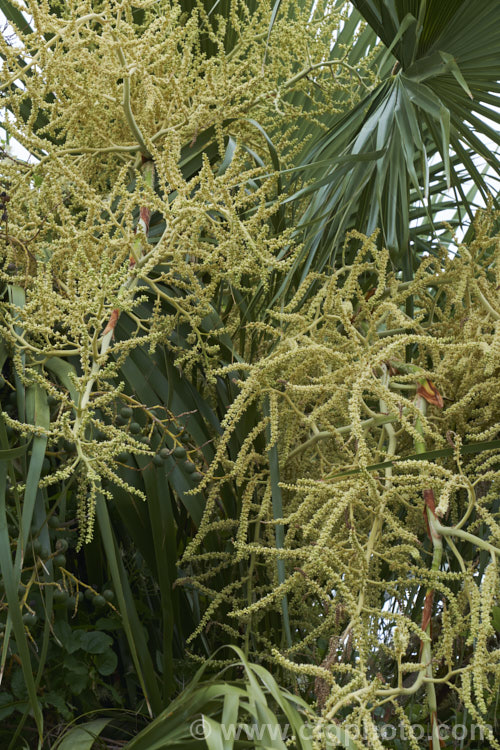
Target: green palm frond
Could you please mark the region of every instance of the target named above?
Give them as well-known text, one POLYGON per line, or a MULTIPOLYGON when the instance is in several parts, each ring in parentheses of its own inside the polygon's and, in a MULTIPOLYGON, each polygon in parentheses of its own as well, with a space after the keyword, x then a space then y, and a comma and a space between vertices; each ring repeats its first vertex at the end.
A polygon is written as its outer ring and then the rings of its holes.
MULTIPOLYGON (((386 47, 380 71, 381 82, 340 120, 334 115, 328 132, 314 141, 303 159, 301 177, 307 187, 297 189, 291 198, 303 207, 299 223, 306 244, 287 283, 295 286, 310 268, 321 270, 338 259, 347 232, 353 228, 369 234, 380 228, 380 242, 389 248, 395 268, 404 268, 405 277, 410 279, 420 251, 431 249, 439 234, 435 221, 451 188, 454 204, 461 203, 470 220, 476 208, 476 195, 485 203, 491 193, 489 176, 477 165, 478 158, 489 166, 491 173, 500 174, 500 162, 489 144, 500 144, 497 127, 500 84, 497 63, 500 53, 500 6, 493 0, 474 2, 395 2, 359 0, 354 5, 386 47), (473 196, 464 192, 462 185, 469 179, 476 189, 473 196), (366 163, 360 162, 361 155, 373 157, 366 163), (418 218, 425 220, 419 228, 418 218)), ((350 261, 357 248, 354 242, 348 250, 346 260, 350 261)))

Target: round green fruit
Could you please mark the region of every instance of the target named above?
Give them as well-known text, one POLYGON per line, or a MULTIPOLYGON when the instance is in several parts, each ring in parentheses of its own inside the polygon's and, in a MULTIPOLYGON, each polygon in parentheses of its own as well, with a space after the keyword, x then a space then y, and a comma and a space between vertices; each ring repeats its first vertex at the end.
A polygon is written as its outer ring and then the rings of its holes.
POLYGON ((196 483, 200 482, 202 480, 203 476, 200 472, 196 471, 190 475, 192 481, 193 481, 196 483))
POLYGON ((63 538, 61 538, 56 541, 55 547, 58 552, 65 553, 67 550, 69 545, 67 540, 63 538))
POLYGON ((164 447, 159 451, 159 455, 164 459, 167 459, 170 455, 170 451, 168 448, 164 447))
POLYGON ((86 587, 84 595, 87 600, 89 601, 93 599, 94 595, 93 591, 91 589, 87 588, 86 587))
POLYGON ((140 433, 141 431, 141 427, 139 423, 135 422, 131 422, 129 428, 131 434, 136 435, 140 433))
POLYGON ((100 608, 104 607, 106 603, 106 599, 102 595, 98 594, 99 595, 94 596, 93 601, 94 606, 98 608, 100 608))
POLYGON ((174 449, 173 454, 176 458, 181 459, 185 458, 187 454, 185 448, 182 446, 178 446, 174 449))
POLYGON ((53 559, 53 562, 56 567, 64 567, 66 564, 66 557, 64 554, 60 553, 61 554, 57 554, 53 559))
POLYGON ((164 463, 164 460, 160 454, 156 454, 158 455, 154 455, 152 460, 153 464, 157 467, 162 467, 164 463))
POLYGON ((186 473, 190 474, 194 474, 196 471, 196 466, 190 461, 185 461, 183 465, 183 467, 186 473))
POLYGON ((40 555, 42 551, 43 546, 41 541, 39 540, 41 539, 35 539, 33 542, 33 551, 35 555, 40 555))
POLYGON ((60 520, 58 516, 57 515, 53 515, 48 519, 48 523, 47 521, 49 527, 54 529, 59 527, 60 525, 60 520))
POLYGON ((125 406, 120 409, 120 415, 122 419, 126 420, 130 419, 133 415, 133 409, 127 406, 125 406))
POLYGON ((109 589, 105 589, 102 594, 102 595, 106 601, 113 601, 115 597, 115 594, 113 590, 109 589))
POLYGON ((33 613, 27 612, 22 616, 22 620, 25 625, 29 627, 35 625, 37 621, 37 616, 33 613))
POLYGON ((121 452, 116 456, 116 460, 121 463, 125 463, 128 461, 129 457, 129 453, 125 451, 122 452, 121 452))
POLYGON ((54 603, 58 604, 62 604, 66 602, 68 598, 68 592, 63 589, 56 588, 54 592, 54 603))

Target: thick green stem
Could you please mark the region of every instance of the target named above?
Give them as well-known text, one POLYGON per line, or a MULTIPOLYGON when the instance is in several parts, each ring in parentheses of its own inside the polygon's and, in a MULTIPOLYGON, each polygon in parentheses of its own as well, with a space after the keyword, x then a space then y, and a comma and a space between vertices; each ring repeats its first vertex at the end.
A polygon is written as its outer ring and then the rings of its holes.
MULTIPOLYGON (((348 434, 352 429, 354 425, 348 424, 335 429, 335 432, 331 431, 319 431, 305 442, 294 449, 287 457, 287 462, 300 453, 306 450, 320 440, 327 439, 339 435, 348 434)), ((389 414, 383 414, 368 419, 361 422, 361 427, 364 429, 374 426, 380 426, 399 421, 401 415, 389 414)), ((404 409, 403 414, 408 413, 404 409)))
POLYGON ((459 538, 495 555, 500 555, 500 548, 497 547, 470 533, 454 527, 447 527, 441 524, 436 519, 435 526, 437 532, 444 536, 449 536, 459 538))
POLYGON ((149 152, 146 145, 144 137, 134 117, 131 106, 131 76, 132 72, 126 61, 123 51, 119 45, 116 51, 119 60, 124 69, 123 80, 123 99, 122 104, 125 116, 130 129, 137 141, 144 155, 150 156, 149 152))

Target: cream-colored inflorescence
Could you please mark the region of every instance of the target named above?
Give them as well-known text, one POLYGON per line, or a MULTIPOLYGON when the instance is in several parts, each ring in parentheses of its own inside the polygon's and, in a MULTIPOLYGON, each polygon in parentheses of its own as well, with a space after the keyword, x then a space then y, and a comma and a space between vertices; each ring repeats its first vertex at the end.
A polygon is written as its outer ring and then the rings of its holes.
POLYGON ((425 684, 432 699, 434 680, 469 685, 478 722, 491 702, 500 667, 490 615, 499 594, 500 525, 498 521, 499 464, 500 360, 494 358, 500 308, 495 272, 500 244, 491 238, 492 218, 478 216, 475 241, 454 258, 426 259, 411 283, 401 283, 391 272, 387 253, 376 249, 375 238, 356 237, 362 244, 354 265, 315 279, 317 292, 300 306, 301 289, 286 309, 272 311, 260 359, 246 368, 239 395, 226 414, 216 458, 203 480, 210 497, 199 532, 184 556, 194 571, 203 570, 203 588, 214 601, 197 631, 215 623, 229 635, 243 631, 254 649, 267 654, 265 618, 283 611, 284 595, 294 638, 277 661, 305 678, 318 658, 318 642, 331 644, 315 680, 327 724, 348 713, 350 726, 357 722, 359 731, 370 734, 366 710, 390 703, 395 711, 425 684), (206 535, 219 527, 222 517, 217 499, 225 482, 234 482, 242 496, 238 527, 230 532, 235 555, 206 560, 200 552, 206 535), (227 460, 228 441, 245 413, 267 402, 271 407, 233 463, 227 460), (214 581, 221 581, 221 570, 235 570, 235 561, 252 572, 236 586, 232 576, 226 593, 210 589, 209 566, 214 563, 214 581), (263 439, 269 421, 271 444, 278 444, 279 476, 253 447, 259 430, 263 439), (381 650, 395 671, 393 685, 383 685, 369 675, 373 655, 381 650), (479 584, 474 556, 465 560, 456 545, 462 540, 470 543, 488 566, 479 584), (470 663, 456 670, 451 654, 461 638, 471 647, 470 663), (432 607, 432 651, 418 591, 427 591, 432 607), (279 483, 284 511, 277 517, 269 500, 272 486, 279 483), (427 527, 424 498, 435 497, 435 515, 430 509, 431 530, 427 527), (412 318, 404 313, 407 296, 413 296, 415 311, 412 318), (284 526, 284 545, 277 545, 277 527, 284 526), (434 557, 426 539, 436 533, 434 557), (278 560, 284 561, 286 575, 280 580, 278 560), (362 282, 371 279, 369 292, 362 282))
MULTIPOLYGON (((146 499, 141 490, 126 483, 116 469, 120 452, 150 456, 149 447, 115 419, 124 387, 120 371, 136 348, 152 353, 161 345, 174 352, 177 371, 194 379, 209 403, 220 377, 231 383, 235 395, 222 419, 222 433, 213 435, 215 457, 198 486, 207 498, 203 519, 183 558, 184 582, 198 587, 207 606, 196 634, 216 626, 299 679, 316 679, 316 696, 326 725, 342 721, 347 712, 374 748, 381 747, 371 714, 383 708, 408 723, 402 707, 419 689, 444 682, 451 684, 474 719, 484 717, 498 687, 500 664, 489 613, 498 599, 499 512, 500 314, 500 242, 491 210, 478 215, 474 239, 453 257, 426 257, 411 282, 402 282, 376 237, 355 236, 360 248, 353 265, 307 276, 291 301, 273 297, 299 250, 287 207, 278 202, 279 173, 303 146, 294 137, 299 116, 319 121, 328 107, 352 104, 359 90, 373 82, 361 64, 354 72, 344 59, 329 61, 330 40, 343 18, 337 2, 318 2, 311 17, 300 2, 286 1, 268 39, 271 4, 257 1, 254 12, 237 0, 225 19, 195 3, 189 15, 176 0, 108 0, 49 4, 43 0, 12 4, 30 15, 33 32, 18 28, 1 39, 3 107, 10 111, 9 132, 33 155, 29 161, 3 157, 1 178, 9 197, 7 222, 0 225, 1 269, 0 338, 18 379, 56 401, 48 427, 3 415, 8 426, 21 435, 47 435, 49 449, 67 442, 74 450, 41 485, 76 479, 82 543, 91 539, 96 495, 113 496, 113 485, 146 499), (254 308, 273 298, 252 322, 237 300, 255 289, 254 308), (227 485, 237 499, 238 517, 227 517, 220 499, 227 485), (391 685, 372 672, 374 653, 387 661, 391 685), (292 94, 299 89, 314 101, 308 113, 297 110, 292 94), (452 656, 456 642, 469 654, 456 670, 452 656), (422 618, 423 597, 433 604, 431 621, 422 618), (252 427, 241 437, 245 414, 252 414, 252 427), (216 312, 222 297, 228 314, 222 322, 216 312), (471 545, 469 558, 458 549, 458 540, 471 545), (216 550, 205 543, 211 533, 221 542, 216 550), (239 449, 235 456, 228 447, 237 432, 239 449), (288 623, 283 643, 271 640, 288 623), (406 314, 410 296, 415 314, 406 314)), ((169 430, 169 405, 160 404, 161 418, 127 396, 149 427, 169 430)))
MULTIPOLYGON (((268 284, 273 272, 285 272, 294 259, 290 231, 270 232, 278 207, 275 147, 291 155, 298 146, 293 139, 296 115, 290 94, 300 90, 317 99, 316 118, 338 91, 355 98, 359 82, 344 63, 328 61, 328 42, 343 13, 321 2, 312 18, 292 0, 284 4, 271 38, 267 40, 271 9, 262 1, 250 12, 245 3, 235 0, 229 17, 207 13, 199 3, 188 15, 177 0, 156 0, 49 3, 37 1, 12 4, 24 13, 32 26, 16 25, 0 39, 2 107, 9 111, 8 131, 32 156, 26 162, 7 155, 2 161, 2 183, 8 192, 8 223, 1 226, 2 284, 21 290, 2 303, 1 334, 25 386, 36 382, 61 405, 49 430, 52 444, 63 438, 76 446, 76 457, 43 481, 50 484, 77 472, 82 500, 80 518, 84 538, 91 539, 94 494, 102 489, 102 478, 124 485, 114 468, 119 452, 148 453, 144 445, 114 423, 120 367, 133 349, 142 345, 153 351, 161 342, 176 347, 177 364, 187 372, 201 364, 209 375, 218 361, 219 344, 209 333, 211 325, 226 330, 213 316, 216 296, 268 284), (183 325, 188 328, 184 345, 172 343, 171 333, 183 325), (117 335, 120 316, 133 324, 126 335, 117 335), (153 302, 146 319, 140 305, 153 302), (275 146, 264 129, 278 138, 275 146)), ((23 433, 34 429, 8 417, 9 426, 23 433)), ((229 319, 229 333, 239 323, 229 319)))

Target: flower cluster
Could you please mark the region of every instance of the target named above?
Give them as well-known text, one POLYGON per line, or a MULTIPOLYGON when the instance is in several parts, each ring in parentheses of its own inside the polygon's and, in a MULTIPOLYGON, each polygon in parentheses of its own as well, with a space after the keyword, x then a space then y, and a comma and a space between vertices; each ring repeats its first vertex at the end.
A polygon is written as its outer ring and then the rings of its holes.
POLYGON ((497 501, 500 484, 498 428, 500 362, 495 355, 500 317, 498 299, 499 238, 490 236, 494 220, 486 213, 478 218, 474 243, 460 247, 456 257, 427 258, 411 283, 402 283, 390 269, 388 253, 377 249, 375 238, 356 237, 362 246, 353 265, 303 282, 317 288, 304 304, 303 287, 286 309, 271 311, 260 359, 244 368, 238 396, 228 410, 215 460, 203 481, 209 493, 204 519, 183 560, 192 567, 192 580, 210 602, 197 632, 214 625, 301 676, 316 677, 316 696, 329 723, 346 715, 366 732, 375 706, 389 704, 394 712, 423 686, 432 694, 435 682, 452 680, 478 722, 493 699, 500 674, 491 613, 499 593, 500 528, 497 501), (225 518, 218 498, 232 482, 240 489, 241 509, 238 520, 225 518), (236 455, 231 455, 231 440, 251 410, 262 415, 236 455), (270 643, 266 621, 279 614, 290 622, 288 643, 270 643), (211 533, 226 535, 229 546, 217 556, 205 549, 205 541, 211 533), (381 649, 393 684, 382 684, 372 666, 381 649), (454 669, 457 643, 471 650, 469 665, 454 669), (406 315, 407 298, 413 299, 414 316, 406 315), (426 606, 418 594, 427 591, 426 606))

